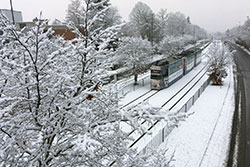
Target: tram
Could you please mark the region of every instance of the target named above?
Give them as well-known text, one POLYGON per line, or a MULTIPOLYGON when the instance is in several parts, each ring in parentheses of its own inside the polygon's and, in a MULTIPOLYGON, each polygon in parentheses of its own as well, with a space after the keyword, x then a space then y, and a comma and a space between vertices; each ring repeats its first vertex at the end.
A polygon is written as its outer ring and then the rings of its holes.
POLYGON ((171 56, 159 61, 155 62, 155 64, 151 66, 150 71, 151 69, 151 89, 155 90, 159 90, 169 86, 175 82, 179 79, 184 75, 185 75, 201 62, 201 55, 202 49, 192 48, 194 49, 187 50, 176 56, 171 56))

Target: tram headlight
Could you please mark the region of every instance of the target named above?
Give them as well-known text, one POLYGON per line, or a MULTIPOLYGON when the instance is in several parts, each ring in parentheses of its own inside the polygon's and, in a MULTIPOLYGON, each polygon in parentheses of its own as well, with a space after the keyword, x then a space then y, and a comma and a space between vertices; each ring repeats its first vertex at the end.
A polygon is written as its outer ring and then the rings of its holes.
POLYGON ((160 81, 158 80, 152 79, 152 87, 154 87, 159 88, 160 86, 160 81))

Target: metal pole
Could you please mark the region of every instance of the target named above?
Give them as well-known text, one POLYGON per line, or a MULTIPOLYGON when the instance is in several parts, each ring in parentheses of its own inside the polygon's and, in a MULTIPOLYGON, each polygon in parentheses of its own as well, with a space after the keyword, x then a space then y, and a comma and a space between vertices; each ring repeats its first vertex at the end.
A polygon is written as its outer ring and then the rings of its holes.
POLYGON ((11 11, 12 15, 13 24, 15 24, 14 14, 13 9, 12 0, 10 0, 11 11))

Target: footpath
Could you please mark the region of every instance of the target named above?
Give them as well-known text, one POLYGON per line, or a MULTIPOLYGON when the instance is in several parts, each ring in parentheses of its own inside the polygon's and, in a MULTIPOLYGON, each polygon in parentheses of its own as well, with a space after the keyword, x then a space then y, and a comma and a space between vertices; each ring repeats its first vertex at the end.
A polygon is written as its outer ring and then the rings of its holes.
POLYGON ((220 167, 225 166, 229 150, 231 128, 234 109, 234 90, 233 69, 231 66, 229 70, 229 74, 225 80, 223 86, 215 86, 209 85, 205 90, 201 96, 191 108, 187 113, 194 113, 184 121, 179 124, 179 126, 172 131, 167 138, 166 141, 159 146, 159 149, 168 149, 166 156, 172 157, 170 156, 174 155, 174 160, 170 164, 176 167, 220 167))

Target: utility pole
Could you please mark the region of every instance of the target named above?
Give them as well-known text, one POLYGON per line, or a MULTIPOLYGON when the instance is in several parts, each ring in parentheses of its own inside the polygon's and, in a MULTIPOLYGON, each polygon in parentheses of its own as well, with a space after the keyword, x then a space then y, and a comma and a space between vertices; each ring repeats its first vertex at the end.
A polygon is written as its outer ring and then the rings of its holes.
POLYGON ((151 25, 150 36, 151 40, 150 38, 151 44, 153 47, 154 33, 154 15, 152 12, 151 19, 151 25))
POLYGON ((194 24, 193 29, 193 37, 196 38, 196 28, 194 24))
POLYGON ((12 0, 10 0, 11 11, 12 15, 13 24, 15 25, 14 13, 13 9, 12 0))

